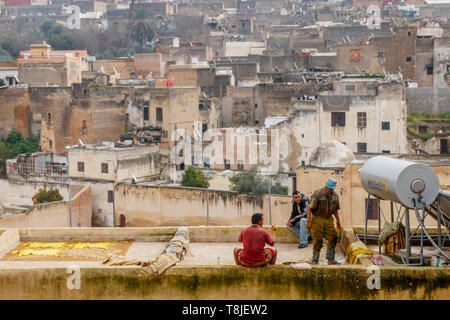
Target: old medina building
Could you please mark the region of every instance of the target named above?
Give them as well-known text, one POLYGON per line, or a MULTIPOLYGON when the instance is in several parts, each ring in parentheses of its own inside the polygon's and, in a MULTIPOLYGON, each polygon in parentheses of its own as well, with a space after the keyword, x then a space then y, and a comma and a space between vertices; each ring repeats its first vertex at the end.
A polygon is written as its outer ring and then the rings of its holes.
POLYGON ((89 65, 87 61, 87 50, 57 51, 53 51, 50 45, 44 43, 42 44, 30 44, 30 51, 21 52, 20 57, 17 61, 18 72, 20 81, 34 87, 63 86, 70 86, 74 83, 80 83, 82 71, 89 71, 89 65))

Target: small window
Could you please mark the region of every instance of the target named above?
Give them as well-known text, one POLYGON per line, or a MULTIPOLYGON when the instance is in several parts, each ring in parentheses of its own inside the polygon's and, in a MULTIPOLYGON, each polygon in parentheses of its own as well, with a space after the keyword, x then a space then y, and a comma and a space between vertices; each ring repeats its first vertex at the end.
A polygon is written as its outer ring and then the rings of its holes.
POLYGON ((331 126, 334 127, 345 127, 345 112, 332 112, 331 115, 331 126))
POLYGON ((432 66, 428 66, 427 68, 426 66, 427 71, 427 75, 433 75, 433 67, 432 66))
POLYGON ((88 134, 88 130, 86 122, 86 120, 83 120, 82 123, 82 135, 86 135, 88 134))
POLYGON ((112 203, 114 200, 114 196, 113 191, 108 191, 108 203, 112 203))
POLYGON ((382 153, 391 153, 391 151, 389 150, 382 150, 382 153))
POLYGON ((53 147, 53 145, 52 140, 49 140, 49 145, 51 151, 53 147))
POLYGON ((84 166, 84 162, 78 162, 77 164, 78 172, 84 172, 85 170, 84 166))
POLYGON ((227 170, 231 169, 231 164, 230 160, 226 159, 225 158, 224 163, 225 169, 229 169, 227 170))
POLYGON ((412 61, 412 57, 408 56, 407 58, 406 56, 406 62, 411 62, 412 61))
POLYGON ((156 120, 162 122, 163 120, 163 112, 162 108, 156 108, 156 120))
POLYGON ((390 130, 390 122, 382 122, 382 130, 390 130))
POLYGON ((418 126, 418 130, 420 134, 424 134, 427 133, 428 129, 428 127, 426 126, 418 126))
POLYGON ((149 107, 144 107, 143 110, 143 119, 144 121, 148 121, 149 119, 149 107))
POLYGON ((367 126, 366 119, 366 112, 358 112, 357 115, 357 127, 360 128, 365 128, 367 126))
POLYGON ((255 124, 258 125, 259 124, 259 120, 255 120, 255 124))
POLYGON ((378 52, 378 58, 384 58, 384 52, 380 51, 382 52, 378 52))
POLYGON ((222 141, 223 138, 222 135, 219 135, 218 137, 218 141, 222 141))
POLYGON ((258 106, 258 104, 255 104, 255 110, 258 106))
POLYGON ((107 174, 108 172, 108 163, 102 163, 101 166, 101 173, 103 173, 107 174))
MULTIPOLYGON (((378 220, 378 210, 379 212, 378 204, 378 200, 376 199, 370 199, 368 207, 368 217, 367 215, 368 220, 378 220)), ((368 199, 366 197, 365 201, 365 205, 364 212, 366 209, 367 205, 367 201, 368 199)))
POLYGON ((355 86, 353 85, 346 85, 346 90, 349 91, 355 91, 355 86))
POLYGON ((51 113, 48 113, 47 118, 47 124, 50 125, 51 123, 51 113))
POLYGON ((238 160, 237 167, 238 170, 244 170, 244 164, 242 160, 238 160))
POLYGON ((411 36, 411 32, 409 30, 408 32, 408 36, 411 36))
POLYGON ((367 143, 357 143, 357 152, 360 153, 366 153, 367 151, 367 143))
POLYGON ((203 133, 207 131, 208 129, 208 124, 207 123, 203 123, 202 126, 202 131, 203 133))

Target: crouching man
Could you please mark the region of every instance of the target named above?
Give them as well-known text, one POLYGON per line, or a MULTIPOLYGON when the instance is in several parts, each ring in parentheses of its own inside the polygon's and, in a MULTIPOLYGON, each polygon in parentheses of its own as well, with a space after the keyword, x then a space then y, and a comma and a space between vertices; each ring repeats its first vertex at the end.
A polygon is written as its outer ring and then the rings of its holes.
POLYGON ((234 248, 234 256, 236 264, 248 267, 262 267, 271 264, 271 265, 275 264, 277 256, 277 250, 274 248, 265 248, 266 243, 271 246, 274 246, 274 241, 271 237, 268 231, 262 228, 264 222, 262 213, 254 213, 251 219, 252 225, 242 230, 239 236, 239 241, 243 243, 243 249, 239 248, 234 248))

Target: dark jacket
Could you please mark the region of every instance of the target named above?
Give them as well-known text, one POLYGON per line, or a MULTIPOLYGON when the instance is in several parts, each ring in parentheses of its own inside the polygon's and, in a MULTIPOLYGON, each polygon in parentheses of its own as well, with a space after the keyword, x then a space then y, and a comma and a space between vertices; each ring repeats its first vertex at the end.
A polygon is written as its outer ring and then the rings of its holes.
POLYGON ((307 210, 310 200, 305 194, 301 193, 302 198, 300 202, 300 212, 299 212, 297 204, 295 201, 293 201, 291 215, 290 220, 294 219, 294 223, 307 216, 307 210))

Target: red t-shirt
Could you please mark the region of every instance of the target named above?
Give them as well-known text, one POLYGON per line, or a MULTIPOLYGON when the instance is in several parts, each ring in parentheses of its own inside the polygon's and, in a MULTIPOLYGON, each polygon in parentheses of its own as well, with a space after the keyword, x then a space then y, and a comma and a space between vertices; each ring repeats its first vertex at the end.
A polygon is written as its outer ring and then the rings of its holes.
POLYGON ((254 263, 264 261, 266 258, 266 254, 264 248, 266 243, 273 246, 273 241, 268 231, 264 229, 258 225, 252 225, 240 231, 239 240, 241 242, 243 242, 243 252, 241 256, 242 261, 249 263, 254 263))

